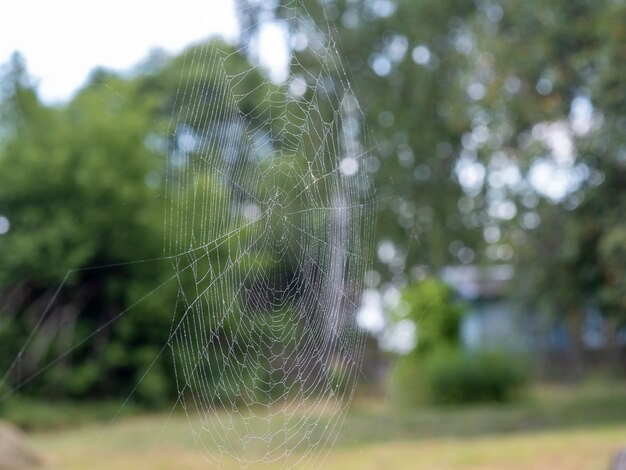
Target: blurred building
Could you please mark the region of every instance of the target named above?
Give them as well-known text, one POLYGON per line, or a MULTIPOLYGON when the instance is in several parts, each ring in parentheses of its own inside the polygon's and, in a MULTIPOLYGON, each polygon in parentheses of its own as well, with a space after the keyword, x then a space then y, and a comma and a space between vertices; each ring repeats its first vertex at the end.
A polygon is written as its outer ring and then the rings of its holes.
POLYGON ((463 346, 469 350, 504 350, 514 352, 530 353, 537 358, 545 374, 551 377, 583 373, 600 368, 624 369, 626 329, 615 330, 599 309, 591 306, 582 309, 576 328, 566 319, 558 315, 548 316, 532 311, 523 311, 513 300, 515 270, 513 265, 480 266, 470 265, 445 267, 440 273, 441 279, 452 287, 468 309, 461 323, 461 338, 463 346))
POLYGON ((468 349, 511 349, 522 350, 528 347, 529 340, 523 320, 520 316, 515 314, 509 294, 513 278, 515 273, 513 265, 484 266, 465 265, 445 267, 440 273, 442 280, 451 286, 462 300, 468 307, 469 311, 463 318, 461 326, 461 337, 463 345, 468 349))

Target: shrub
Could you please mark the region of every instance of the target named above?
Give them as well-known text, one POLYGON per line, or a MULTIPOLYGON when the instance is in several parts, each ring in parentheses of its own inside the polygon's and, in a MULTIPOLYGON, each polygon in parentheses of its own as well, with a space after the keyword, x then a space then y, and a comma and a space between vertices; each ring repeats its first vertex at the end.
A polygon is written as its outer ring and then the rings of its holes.
POLYGON ((416 325, 417 333, 417 343, 414 349, 409 354, 417 358, 426 356, 436 349, 443 347, 455 347, 459 341, 460 320, 465 310, 464 306, 455 297, 452 288, 436 278, 428 278, 407 287, 403 290, 399 306, 392 312, 392 318, 399 321, 406 319, 410 320, 416 325))
POLYGON ((423 381, 427 397, 431 402, 449 404, 487 402, 505 402, 514 399, 528 382, 529 377, 527 369, 522 360, 504 353, 484 352, 474 354, 466 353, 456 350, 441 350, 428 357, 423 363, 423 381))
POLYGON ((436 351, 446 348, 456 348, 459 343, 460 320, 466 307, 455 298, 452 288, 436 278, 430 277, 403 289, 399 304, 390 313, 391 320, 397 322, 409 320, 416 326, 416 345, 412 350, 399 358, 394 372, 393 383, 393 393, 396 400, 405 405, 414 405, 425 401, 427 388, 423 375, 424 365, 436 351))
POLYGON ((459 337, 460 321, 466 307, 456 299, 451 288, 435 278, 428 278, 418 283, 407 287, 402 293, 399 305, 392 313, 392 318, 413 320, 417 330, 417 340, 414 349, 399 358, 393 377, 395 398, 402 404, 413 405, 426 402, 441 403, 504 402, 513 399, 528 381, 529 375, 523 361, 504 352, 487 352, 469 353, 461 350, 459 337))

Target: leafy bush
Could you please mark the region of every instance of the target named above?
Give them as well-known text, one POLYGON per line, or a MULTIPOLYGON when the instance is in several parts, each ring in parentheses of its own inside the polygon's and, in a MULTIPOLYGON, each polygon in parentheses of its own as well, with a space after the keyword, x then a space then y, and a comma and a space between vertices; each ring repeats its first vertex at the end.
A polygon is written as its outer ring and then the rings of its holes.
POLYGON ((398 359, 394 374, 394 395, 397 401, 406 405, 413 405, 425 401, 428 387, 425 386, 423 372, 425 362, 437 351, 443 349, 453 349, 458 347, 459 341, 460 320, 465 307, 455 298, 452 288, 438 279, 430 277, 415 284, 408 286, 403 290, 399 304, 391 313, 391 318, 397 321, 410 320, 416 325, 416 345, 411 351, 398 359))
POLYGON ((455 297, 452 288, 443 282, 435 278, 427 278, 420 282, 407 287, 402 293, 400 304, 392 315, 398 319, 409 319, 416 325, 417 333, 417 345, 409 354, 417 358, 430 354, 434 350, 443 347, 453 347, 458 344, 459 338, 460 320, 464 311, 464 307, 455 297))
POLYGON ((521 360, 504 353, 484 353, 470 354, 461 352, 457 350, 441 350, 428 357, 423 364, 423 383, 427 397, 431 401, 437 403, 446 403, 505 402, 515 398, 527 383, 529 377, 527 369, 521 360))

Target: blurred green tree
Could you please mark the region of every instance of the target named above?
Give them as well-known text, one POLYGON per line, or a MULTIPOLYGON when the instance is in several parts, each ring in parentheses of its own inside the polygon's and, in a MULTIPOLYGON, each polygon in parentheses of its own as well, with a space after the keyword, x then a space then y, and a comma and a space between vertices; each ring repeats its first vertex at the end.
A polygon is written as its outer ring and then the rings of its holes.
MULTIPOLYGON (((28 348, 18 359, 16 380, 22 380, 37 372, 42 365, 56 357, 63 357, 60 365, 39 385, 46 385, 48 395, 63 394, 83 396, 87 393, 109 393, 121 390, 125 382, 133 380, 141 354, 115 355, 118 347, 130 348, 132 340, 103 327, 131 302, 131 290, 147 287, 162 277, 162 272, 152 270, 140 264, 130 266, 125 262, 158 256, 162 248, 162 206, 156 197, 158 189, 152 182, 162 176, 163 158, 143 144, 153 125, 154 108, 148 100, 132 106, 122 97, 131 95, 133 83, 102 73, 66 107, 49 107, 39 103, 34 86, 14 61, 5 72, 3 79, 3 131, 5 135, 0 150, 0 213, 11 225, 0 241, 2 300, 4 320, 0 329, 3 373, 9 368, 30 331, 37 330, 28 348), (71 358, 61 356, 75 346, 77 341, 96 331, 96 339, 79 348, 80 353, 71 358), (56 289, 71 269, 71 276, 52 303, 56 289), (92 270, 84 268, 104 265, 119 265, 108 269, 92 270), (109 336, 113 345, 110 351, 102 347, 109 336), (117 95, 97 83, 118 89, 117 95), (117 376, 114 382, 109 375, 113 370, 117 376), (67 374, 68 365, 72 363, 72 374, 67 374)), ((160 324, 168 327, 167 316, 156 315, 143 332, 147 344, 153 341, 160 324)), ((141 322, 140 317, 132 327, 136 330, 141 322)))
POLYGON ((407 287, 403 290, 398 307, 394 309, 393 316, 396 321, 404 319, 410 320, 416 326, 416 345, 408 355, 417 358, 430 354, 435 350, 441 348, 456 348, 460 341, 460 322, 464 311, 463 307, 455 295, 451 287, 436 279, 431 277, 407 287))
POLYGON ((340 49, 346 71, 362 101, 378 151, 366 165, 374 173, 379 196, 378 241, 393 241, 395 255, 378 263, 384 279, 393 279, 399 286, 407 283, 412 272, 421 278, 427 266, 435 273, 442 265, 464 263, 518 263, 517 299, 537 310, 578 323, 587 307, 596 306, 620 322, 626 315, 621 277, 624 255, 618 248, 623 227, 624 183, 624 130, 623 53, 625 5, 613 1, 561 0, 517 2, 513 0, 437 1, 383 0, 306 0, 297 3, 316 25, 289 14, 294 2, 264 3, 263 20, 268 21, 268 11, 290 23, 296 61, 291 62, 294 76, 302 66, 315 76, 319 39, 340 49), (311 38, 303 47, 301 37, 311 38))
MULTIPOLYGON (((218 273, 254 226, 240 216, 232 219, 235 226, 223 226, 225 232, 237 230, 238 239, 227 240, 209 255, 199 258, 178 253, 181 249, 200 249, 206 227, 190 213, 194 208, 184 203, 164 232, 164 213, 176 205, 176 198, 190 202, 200 194, 218 208, 226 208, 237 195, 237 189, 208 185, 217 169, 206 165, 199 149, 192 150, 187 158, 195 178, 184 179, 187 166, 168 162, 168 153, 177 148, 180 128, 169 131, 170 120, 198 135, 229 124, 221 113, 188 113, 190 106, 199 107, 213 93, 225 91, 225 74, 246 76, 237 85, 250 91, 238 104, 240 111, 255 119, 250 111, 267 105, 267 94, 277 91, 235 51, 222 67, 193 67, 194 62, 183 57, 208 55, 210 48, 233 49, 221 43, 196 46, 175 59, 157 57, 140 67, 136 76, 122 77, 104 70, 95 71, 87 85, 66 106, 43 105, 19 55, 3 69, 1 80, 0 215, 8 226, 0 238, 0 306, 0 368, 4 393, 35 377, 27 392, 48 397, 92 398, 127 394, 138 384, 134 399, 153 406, 175 396, 176 389, 170 355, 161 353, 170 343, 173 320, 182 321, 175 311, 176 299, 184 292, 196 296, 199 280, 189 275, 193 268, 218 273), (179 185, 165 206, 163 194, 165 175, 179 185), (182 76, 190 81, 189 92, 176 99, 182 76), (164 240, 185 233, 176 246, 164 247, 164 240)), ((256 252, 255 262, 271 268, 272 258, 256 252)), ((221 334, 233 340, 238 333, 225 322, 221 334)), ((247 155, 237 155, 241 166, 246 164, 247 155)), ((224 233, 213 233, 215 240, 225 238, 224 233)))

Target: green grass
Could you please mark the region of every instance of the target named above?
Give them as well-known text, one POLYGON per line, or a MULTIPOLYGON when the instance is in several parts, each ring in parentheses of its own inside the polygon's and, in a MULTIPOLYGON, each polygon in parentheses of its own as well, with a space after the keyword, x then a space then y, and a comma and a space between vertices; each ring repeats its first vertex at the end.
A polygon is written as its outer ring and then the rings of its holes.
MULTIPOLYGON (((563 470, 606 469, 611 456, 616 450, 626 445, 626 385, 622 383, 597 382, 575 387, 538 387, 523 401, 514 405, 491 405, 397 410, 381 399, 359 398, 351 407, 342 430, 323 463, 322 468, 337 469, 374 469, 383 468, 406 469, 548 469, 563 470)), ((116 418, 111 425, 92 423, 57 431, 39 431, 32 434, 32 444, 45 456, 48 470, 101 469, 212 469, 210 455, 220 455, 210 441, 196 442, 192 429, 197 423, 193 416, 191 427, 184 414, 177 412, 170 416, 166 414, 142 415, 116 418), (206 449, 199 449, 201 443, 206 444, 206 449)), ((239 455, 253 459, 252 449, 242 447, 233 450, 239 455)), ((234 421, 235 431, 245 434, 245 417, 234 421)), ((218 462, 225 468, 238 468, 238 461, 225 459, 218 462)), ((295 462, 307 449, 303 445, 296 450, 290 462, 295 462)), ((282 426, 278 419, 270 425, 282 426)), ((322 414, 322 425, 328 417, 322 414)))
POLYGON ((493 404, 465 406, 431 407, 415 409, 394 409, 384 404, 377 406, 354 406, 347 421, 347 425, 353 427, 357 442, 403 439, 408 436, 413 439, 439 437, 464 438, 505 433, 543 431, 564 428, 591 428, 595 426, 626 425, 626 384, 622 382, 589 382, 578 386, 537 386, 522 401, 512 404, 493 404))
POLYGON ((108 401, 104 402, 46 402, 30 398, 14 397, 2 403, 0 410, 0 420, 8 421, 27 431, 46 430, 58 430, 112 419, 115 415, 122 417, 136 414, 140 411, 132 405, 127 405, 121 408, 119 402, 108 401))

